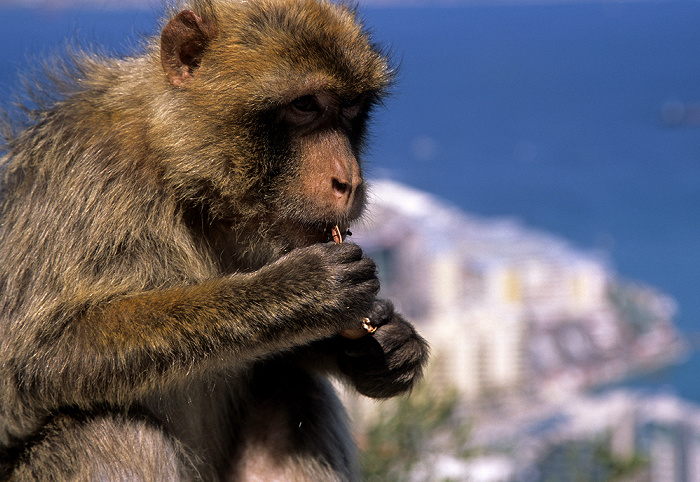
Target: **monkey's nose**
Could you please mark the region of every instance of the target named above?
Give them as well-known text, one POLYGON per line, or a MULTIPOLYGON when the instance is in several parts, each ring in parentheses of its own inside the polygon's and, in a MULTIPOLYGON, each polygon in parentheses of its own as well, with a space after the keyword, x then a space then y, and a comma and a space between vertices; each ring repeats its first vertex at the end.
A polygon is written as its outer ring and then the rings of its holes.
POLYGON ((332 178, 332 186, 334 193, 337 198, 343 198, 351 196, 352 192, 352 187, 350 183, 339 180, 336 178, 332 178))
POLYGON ((347 175, 337 175, 332 177, 332 190, 336 205, 340 208, 346 208, 352 204, 356 196, 356 192, 363 181, 357 172, 360 169, 355 169, 351 172, 346 172, 347 175))

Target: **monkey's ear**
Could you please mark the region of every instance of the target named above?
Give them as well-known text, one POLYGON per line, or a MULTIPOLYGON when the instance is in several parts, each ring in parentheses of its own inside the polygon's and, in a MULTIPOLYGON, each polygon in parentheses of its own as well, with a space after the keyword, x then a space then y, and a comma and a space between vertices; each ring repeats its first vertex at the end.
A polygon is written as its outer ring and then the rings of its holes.
POLYGON ((210 41, 218 35, 218 28, 214 23, 206 18, 201 17, 191 10, 185 10, 176 15, 164 28, 161 35, 161 62, 163 69, 171 84, 178 88, 193 76, 194 72, 199 66, 202 56, 210 41))

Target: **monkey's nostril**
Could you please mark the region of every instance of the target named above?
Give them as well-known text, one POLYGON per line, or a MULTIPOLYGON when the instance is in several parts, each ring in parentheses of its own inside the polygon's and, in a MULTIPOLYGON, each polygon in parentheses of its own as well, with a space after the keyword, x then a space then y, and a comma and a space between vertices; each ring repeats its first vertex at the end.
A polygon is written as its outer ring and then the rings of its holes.
POLYGON ((351 184, 343 182, 333 177, 332 182, 332 186, 334 191, 338 197, 342 197, 349 196, 351 192, 351 184))

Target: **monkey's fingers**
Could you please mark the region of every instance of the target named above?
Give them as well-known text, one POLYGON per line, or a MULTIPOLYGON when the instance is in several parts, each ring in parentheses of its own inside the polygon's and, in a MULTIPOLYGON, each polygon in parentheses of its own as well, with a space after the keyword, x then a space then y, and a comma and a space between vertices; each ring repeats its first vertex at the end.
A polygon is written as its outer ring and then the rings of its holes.
MULTIPOLYGON (((345 338, 353 340, 358 339, 375 332, 377 328, 371 324, 371 320, 365 317, 362 321, 362 327, 360 328, 344 330, 339 334, 345 338)), ((333 227, 331 232, 333 239, 336 244, 341 244, 343 240, 340 229, 337 225, 333 227)))

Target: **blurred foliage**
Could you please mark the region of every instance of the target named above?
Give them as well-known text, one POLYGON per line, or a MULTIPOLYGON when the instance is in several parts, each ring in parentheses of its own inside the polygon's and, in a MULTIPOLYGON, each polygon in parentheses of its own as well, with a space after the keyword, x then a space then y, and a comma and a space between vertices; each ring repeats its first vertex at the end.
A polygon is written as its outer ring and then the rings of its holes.
POLYGON ((612 453, 607 440, 601 440, 585 441, 580 440, 576 441, 570 441, 554 446, 549 453, 539 464, 539 480, 543 482, 615 482, 635 480, 635 476, 642 474, 648 467, 648 460, 637 453, 629 459, 623 459, 612 453))
POLYGON ((633 476, 637 475, 648 470, 650 464, 649 459, 638 452, 629 458, 621 458, 613 454, 610 450, 608 444, 598 444, 596 452, 596 460, 605 468, 609 476, 608 481, 623 481, 632 480, 633 476))
POLYGON ((363 467, 363 479, 369 482, 395 482, 408 480, 410 472, 431 453, 444 452, 446 448, 460 458, 469 456, 464 448, 467 444, 469 433, 469 424, 458 415, 458 397, 455 391, 432 390, 424 384, 420 389, 411 394, 381 406, 375 422, 371 424, 360 439, 363 467))

